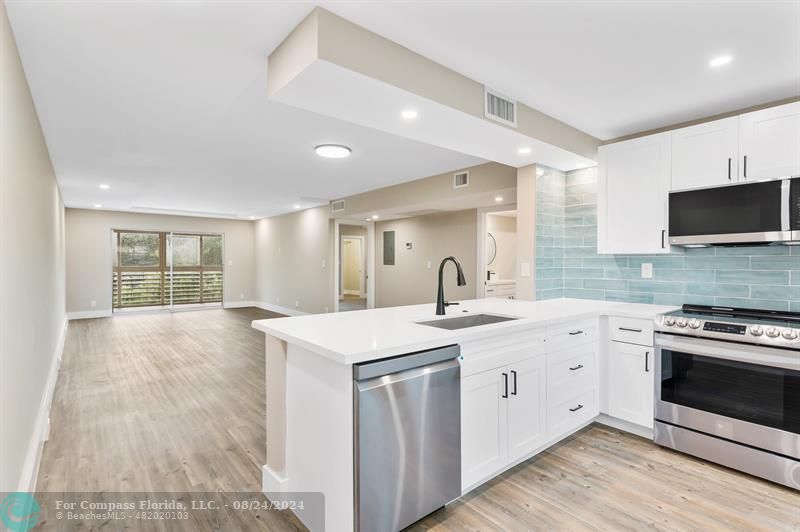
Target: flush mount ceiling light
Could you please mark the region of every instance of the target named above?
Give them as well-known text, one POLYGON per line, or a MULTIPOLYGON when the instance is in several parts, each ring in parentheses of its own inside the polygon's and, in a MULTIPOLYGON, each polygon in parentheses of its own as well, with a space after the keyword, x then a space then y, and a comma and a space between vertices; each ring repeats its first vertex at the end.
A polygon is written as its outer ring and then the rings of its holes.
POLYGON ((716 68, 729 64, 732 60, 732 56, 728 55, 719 56, 714 58, 709 61, 709 66, 716 68))
POLYGON ((518 149, 518 153, 523 155, 532 153, 531 152, 531 148, 529 147, 523 147, 518 149))
POLYGON ((406 120, 413 120, 417 118, 418 114, 419 113, 415 110, 411 109, 406 109, 408 110, 403 110, 401 113, 402 118, 406 120))
POLYGON ((314 149, 317 155, 321 156, 321 157, 337 159, 345 158, 351 155, 351 149, 347 146, 335 144, 323 144, 315 147, 314 149))
POLYGON ((107 190, 111 187, 107 184, 101 184, 100 183, 99 188, 103 190, 107 190))

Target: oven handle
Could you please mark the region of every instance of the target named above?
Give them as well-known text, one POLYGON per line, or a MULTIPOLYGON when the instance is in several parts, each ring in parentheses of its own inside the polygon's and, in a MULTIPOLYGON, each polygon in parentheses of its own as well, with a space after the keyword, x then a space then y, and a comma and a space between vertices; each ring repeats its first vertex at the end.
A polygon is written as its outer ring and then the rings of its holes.
POLYGON ((800 363, 798 359, 797 352, 793 350, 712 340, 697 338, 690 338, 660 333, 655 333, 655 344, 659 360, 656 367, 660 366, 661 350, 666 349, 696 355, 768 366, 800 371, 800 363))

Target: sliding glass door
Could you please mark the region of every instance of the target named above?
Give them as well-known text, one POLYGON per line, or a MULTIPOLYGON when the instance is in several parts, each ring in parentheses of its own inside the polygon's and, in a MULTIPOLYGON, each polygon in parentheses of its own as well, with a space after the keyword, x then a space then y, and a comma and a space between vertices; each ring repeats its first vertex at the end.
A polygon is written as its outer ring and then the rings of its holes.
POLYGON ((139 307, 170 307, 182 305, 217 304, 222 303, 223 291, 223 235, 208 234, 176 233, 114 230, 113 309, 139 307))

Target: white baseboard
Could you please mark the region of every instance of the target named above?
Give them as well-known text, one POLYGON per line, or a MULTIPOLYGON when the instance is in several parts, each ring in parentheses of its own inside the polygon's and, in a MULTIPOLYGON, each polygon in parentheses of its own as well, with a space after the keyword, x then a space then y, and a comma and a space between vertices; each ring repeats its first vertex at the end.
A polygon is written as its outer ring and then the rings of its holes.
POLYGON ((232 301, 227 301, 223 302, 223 307, 227 309, 232 308, 259 307, 258 302, 249 300, 245 301, 239 300, 232 301))
POLYGON ((310 314, 302 311, 268 303, 262 302, 254 302, 253 306, 266 310, 286 315, 287 316, 297 316, 305 315, 310 314))
POLYGON ((44 443, 49 439, 50 419, 50 412, 59 370, 63 353, 69 318, 65 317, 57 341, 51 362, 45 387, 40 403, 32 435, 30 441, 17 491, 22 492, 34 492, 43 450, 44 443))
POLYGON ((102 310, 83 311, 73 312, 67 312, 67 319, 70 320, 86 319, 108 317, 112 317, 112 311, 109 309, 102 310))
POLYGON ((265 464, 262 468, 262 492, 268 495, 268 498, 274 502, 274 494, 284 493, 288 491, 288 478, 283 477, 272 470, 265 464))
POLYGON ((361 296, 361 292, 358 290, 343 290, 343 295, 352 295, 361 296))
POLYGON ((651 440, 653 439, 653 429, 632 423, 601 413, 596 417, 594 421, 601 424, 640 436, 641 437, 651 440))

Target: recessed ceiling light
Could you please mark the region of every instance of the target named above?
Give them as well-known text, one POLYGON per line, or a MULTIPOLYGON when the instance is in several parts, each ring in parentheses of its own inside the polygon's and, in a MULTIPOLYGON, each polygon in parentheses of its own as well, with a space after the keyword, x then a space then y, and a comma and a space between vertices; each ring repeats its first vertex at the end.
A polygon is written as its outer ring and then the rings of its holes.
POLYGON ((255 216, 251 215, 248 217, 248 218, 252 220, 253 219, 255 219, 255 216))
POLYGON ((495 199, 496 202, 501 202, 503 201, 503 197, 501 196, 496 196, 495 199))
POLYGON ((323 144, 315 147, 315 152, 321 157, 338 159, 347 157, 351 155, 351 149, 347 146, 335 144, 323 144))
POLYGON ((94 204, 93 207, 97 209, 102 208, 102 204, 94 204))
POLYGON ((372 220, 376 220, 380 217, 376 214, 375 214, 374 215, 373 214, 371 218, 372 220))
POLYGON ((111 187, 107 184, 101 184, 100 183, 99 188, 105 190, 107 190, 111 187))
POLYGON ((411 109, 406 109, 408 110, 403 110, 401 113, 402 118, 406 120, 413 120, 417 118, 418 114, 419 113, 415 110, 411 109))
POLYGON ((518 149, 518 153, 521 154, 530 154, 531 152, 531 148, 529 147, 523 147, 518 149))
POLYGON ((293 207, 296 210, 300 209, 302 207, 298 204, 294 204, 293 207))
POLYGON ((576 169, 581 169, 586 168, 587 165, 583 163, 576 163, 575 168, 576 169))
POLYGON ((732 56, 728 55, 722 55, 724 56, 719 56, 712 59, 709 63, 710 66, 716 68, 727 64, 732 61, 732 56))

